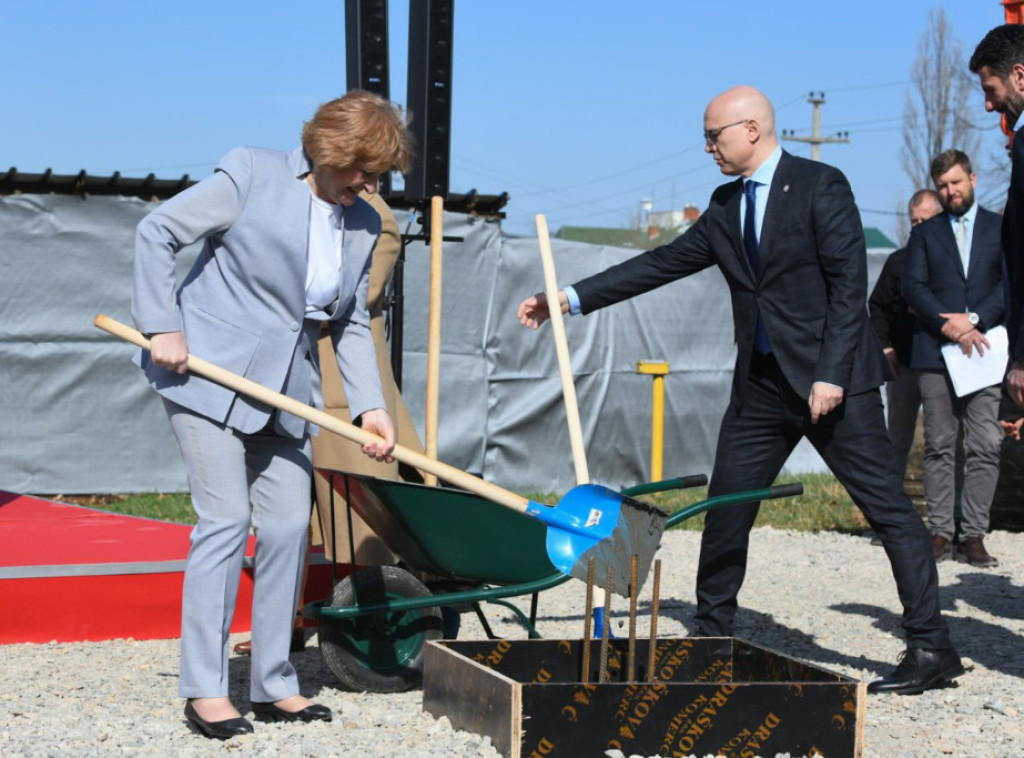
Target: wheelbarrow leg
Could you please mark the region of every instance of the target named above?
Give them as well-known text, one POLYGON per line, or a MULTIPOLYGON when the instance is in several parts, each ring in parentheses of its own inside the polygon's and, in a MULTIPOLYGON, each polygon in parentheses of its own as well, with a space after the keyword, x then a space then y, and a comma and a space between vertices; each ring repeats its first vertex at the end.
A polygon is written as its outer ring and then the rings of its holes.
POLYGON ((442 617, 443 639, 457 639, 461 624, 461 619, 459 611, 455 608, 451 606, 440 606, 442 617))
MULTIPOLYGON (((332 472, 328 481, 329 493, 330 528, 329 536, 331 548, 331 565, 332 585, 337 585, 343 578, 339 574, 337 535, 335 531, 336 520, 335 481, 336 473, 332 472)), ((350 564, 350 573, 354 573, 356 568, 351 499, 349 489, 349 479, 347 475, 342 478, 345 491, 345 501, 347 517, 347 536, 349 548, 350 564)), ((321 521, 321 530, 326 539, 328 533, 321 521)))
POLYGON ((472 606, 483 629, 488 639, 492 640, 497 639, 496 635, 493 632, 482 610, 482 608, 479 602, 473 602, 472 606))

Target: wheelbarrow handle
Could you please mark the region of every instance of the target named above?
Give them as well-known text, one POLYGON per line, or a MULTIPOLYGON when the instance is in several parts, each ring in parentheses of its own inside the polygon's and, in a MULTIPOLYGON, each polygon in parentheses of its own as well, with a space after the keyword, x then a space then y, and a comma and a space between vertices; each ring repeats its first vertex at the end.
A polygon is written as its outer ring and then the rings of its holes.
POLYGON ((770 492, 768 499, 772 499, 802 495, 804 491, 803 483, 798 482, 772 486, 770 492))
POLYGON ((670 516, 667 523, 667 527, 672 527, 685 520, 712 509, 725 506, 746 504, 764 500, 803 495, 804 489, 802 483, 794 482, 751 491, 745 491, 712 497, 681 509, 670 516))
POLYGON ((708 477, 704 474, 696 474, 664 480, 636 485, 623 489, 621 493, 630 496, 636 496, 676 489, 682 489, 705 486, 708 482, 708 477))
MULTIPOLYGON (((359 444, 383 441, 380 437, 310 406, 192 355, 188 356, 188 369, 193 372, 280 410, 287 412, 359 444)), ((526 512, 529 505, 528 500, 512 492, 403 446, 397 444, 391 454, 397 460, 432 474, 468 491, 522 513, 526 512)), ((100 313, 94 320, 94 326, 145 350, 150 350, 150 342, 142 333, 100 313)))

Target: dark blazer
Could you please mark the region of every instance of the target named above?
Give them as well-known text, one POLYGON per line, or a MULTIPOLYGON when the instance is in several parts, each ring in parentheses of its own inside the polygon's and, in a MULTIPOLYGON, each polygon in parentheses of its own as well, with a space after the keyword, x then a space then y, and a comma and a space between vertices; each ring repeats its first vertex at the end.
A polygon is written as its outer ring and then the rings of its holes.
POLYGON ((1006 318, 1011 355, 1016 359, 1024 359, 1024 128, 1015 132, 1011 154, 1012 169, 1007 201, 1002 224, 1002 239, 1006 268, 1007 313, 1006 318))
POLYGON ((961 259, 948 213, 942 213, 914 227, 908 241, 904 277, 904 295, 917 317, 911 362, 912 369, 943 370, 945 366, 940 349, 947 341, 940 332, 945 321, 938 313, 974 311, 979 315, 983 332, 1003 322, 1005 310, 1000 232, 1001 222, 998 215, 979 207, 973 231, 968 275, 964 275, 961 259))
POLYGON ((732 402, 741 403, 753 350, 758 311, 762 315, 772 350, 787 381, 803 397, 809 396, 812 383, 819 380, 840 386, 850 395, 876 388, 884 381, 884 357, 871 328, 865 304, 867 297, 866 248, 862 225, 848 181, 838 169, 783 153, 772 183, 759 243, 760 271, 752 272, 742 241, 740 219, 741 179, 719 186, 712 195, 708 208, 691 228, 671 243, 648 251, 573 285, 585 314, 716 264, 730 286, 738 354, 733 383, 732 402))
POLYGON ((901 248, 890 254, 885 263, 868 300, 868 305, 871 322, 882 349, 893 348, 898 362, 906 367, 910 365, 915 322, 914 318, 903 295, 903 279, 906 256, 906 248, 901 248))

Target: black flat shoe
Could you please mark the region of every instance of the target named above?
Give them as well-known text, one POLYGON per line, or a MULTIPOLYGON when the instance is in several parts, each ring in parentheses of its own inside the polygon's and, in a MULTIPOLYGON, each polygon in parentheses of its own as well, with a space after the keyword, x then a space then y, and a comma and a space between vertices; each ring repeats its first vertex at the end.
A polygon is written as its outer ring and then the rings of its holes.
POLYGON ((191 702, 187 702, 184 709, 184 714, 187 720, 205 737, 225 740, 236 736, 253 733, 254 729, 251 723, 243 717, 234 718, 213 722, 206 721, 197 713, 191 702))
POLYGON ((866 690, 873 694, 918 694, 928 689, 943 685, 966 672, 958 655, 953 649, 933 650, 910 647, 901 656, 900 663, 890 676, 871 682, 866 690))
POLYGON ((255 720, 274 722, 282 721, 289 722, 299 721, 303 722, 320 721, 331 722, 333 714, 331 710, 325 706, 318 704, 313 704, 299 711, 291 712, 280 708, 273 703, 263 703, 253 702, 252 707, 255 720))

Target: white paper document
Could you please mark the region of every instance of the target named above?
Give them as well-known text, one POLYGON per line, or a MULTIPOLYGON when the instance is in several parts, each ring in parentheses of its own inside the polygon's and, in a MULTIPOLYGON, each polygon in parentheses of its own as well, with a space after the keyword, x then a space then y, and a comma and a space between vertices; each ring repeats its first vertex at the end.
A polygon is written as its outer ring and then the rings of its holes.
POLYGON ((941 351, 956 394, 961 397, 985 388, 1001 383, 1006 372, 1008 361, 1008 336, 1005 327, 997 326, 984 333, 991 346, 981 356, 974 348, 970 357, 964 354, 959 344, 953 343, 942 346, 941 351))

